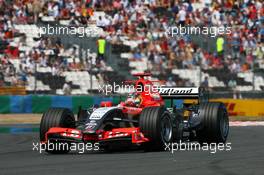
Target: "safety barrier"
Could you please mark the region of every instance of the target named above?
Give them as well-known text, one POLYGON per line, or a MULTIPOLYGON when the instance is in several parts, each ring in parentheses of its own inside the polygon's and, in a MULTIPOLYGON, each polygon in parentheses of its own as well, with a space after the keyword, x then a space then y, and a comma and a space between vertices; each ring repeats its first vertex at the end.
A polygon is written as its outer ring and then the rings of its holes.
MULTIPOLYGON (((13 96, 0 96, 0 113, 42 113, 50 107, 66 107, 73 110, 76 114, 80 105, 84 108, 87 108, 95 104, 99 105, 103 101, 111 101, 115 104, 118 104, 119 101, 124 100, 124 97, 115 96, 113 97, 91 96, 61 96, 33 95, 29 95, 23 96, 17 95, 13 96)), ((264 116, 264 100, 258 99, 214 99, 210 101, 218 101, 222 102, 226 105, 228 112, 231 116, 264 116)), ((178 108, 181 108, 182 104, 187 102, 190 103, 190 101, 184 100, 174 100, 173 104, 178 108)), ((166 101, 166 105, 168 106, 170 105, 170 101, 166 101)))
POLYGON ((111 101, 115 104, 117 104, 123 97, 111 97, 89 96, 58 96, 36 95, 28 95, 24 96, 17 95, 13 96, 0 96, 0 113, 42 113, 51 107, 66 107, 73 110, 76 114, 80 105, 84 108, 87 108, 95 104, 99 105, 101 101, 111 101))
MULTIPOLYGON (((212 99, 209 101, 216 102, 220 102, 224 103, 230 116, 239 116, 258 117, 263 117, 264 115, 264 99, 235 99, 223 98, 220 98, 216 99, 212 99)), ((184 100, 184 103, 190 104, 199 102, 196 100, 184 100)))

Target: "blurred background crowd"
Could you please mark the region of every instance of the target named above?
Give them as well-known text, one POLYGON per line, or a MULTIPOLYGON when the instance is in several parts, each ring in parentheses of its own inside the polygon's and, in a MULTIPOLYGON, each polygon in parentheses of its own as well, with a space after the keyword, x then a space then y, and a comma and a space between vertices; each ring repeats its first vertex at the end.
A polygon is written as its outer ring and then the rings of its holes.
MULTIPOLYGON (((104 49, 99 52, 101 46, 105 47, 104 42, 114 45, 125 45, 130 47, 127 52, 129 62, 138 61, 147 62, 147 71, 152 71, 156 75, 167 75, 167 72, 176 69, 193 70, 199 67, 203 70, 216 69, 233 74, 251 71, 256 67, 261 67, 264 63, 264 8, 262 0, 215 0, 188 0, 184 1, 178 0, 21 0, 0 1, 0 86, 4 86, 7 78, 11 85, 27 85, 29 76, 33 76, 37 67, 50 67, 52 75, 61 75, 66 71, 88 71, 92 69, 105 70, 109 69, 107 61, 110 56, 105 54, 104 49), (28 35, 17 29, 16 25, 28 25, 46 22, 47 18, 55 22, 67 21, 67 26, 87 26, 94 25, 105 31, 96 42, 98 49, 95 58, 88 56, 83 59, 79 59, 79 48, 75 46, 65 47, 59 38, 53 38, 45 37, 33 38, 35 44, 29 49, 21 50, 28 42, 28 35), (231 27, 231 33, 217 36, 213 38, 208 37, 209 47, 214 49, 206 49, 190 35, 180 35, 173 37, 166 35, 166 29, 171 26, 215 27, 231 27), (17 60, 19 66, 15 66, 11 60, 17 60), (62 56, 67 55, 71 56, 71 61, 62 56), (96 18, 93 16, 98 12, 102 12, 96 18)), ((172 85, 194 85, 191 81, 177 82, 172 76, 168 76, 166 80, 172 85)), ((232 88, 235 83, 232 78, 225 83, 232 88)), ((208 77, 201 81, 201 85, 208 86, 208 77)), ((206 36, 198 36, 199 41, 206 36)))

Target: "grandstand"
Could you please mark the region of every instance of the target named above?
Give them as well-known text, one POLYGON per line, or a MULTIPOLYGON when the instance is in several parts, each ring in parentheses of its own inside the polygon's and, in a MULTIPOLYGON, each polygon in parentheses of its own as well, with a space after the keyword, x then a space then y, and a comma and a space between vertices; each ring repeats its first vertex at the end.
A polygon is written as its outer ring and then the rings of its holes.
POLYGON ((127 1, 123 0, 101 1, 16 1, 1 1, 0 10, 0 57, 1 61, 0 70, 0 86, 25 86, 27 93, 52 94, 63 94, 63 86, 67 83, 71 85, 73 95, 96 93, 100 85, 115 82, 119 83, 128 78, 131 73, 149 71, 158 79, 167 80, 171 77, 177 86, 199 86, 207 76, 211 91, 224 91, 235 90, 230 84, 231 80, 236 82, 235 89, 239 91, 264 91, 264 8, 262 1, 217 1, 206 4, 199 0, 185 1, 176 1, 172 3, 166 3, 162 1, 127 1), (216 40, 209 37, 185 35, 177 37, 169 37, 165 35, 165 26, 177 26, 181 23, 190 26, 232 26, 232 34, 224 36, 224 56, 219 56, 216 51, 216 40), (93 36, 85 37, 78 37, 78 33, 72 36, 66 35, 41 35, 41 27, 49 25, 58 26, 78 27, 82 26, 96 32, 93 36), (96 41, 99 36, 103 36, 107 41, 106 59, 98 61, 96 41), (201 41, 205 38, 206 47, 201 41))

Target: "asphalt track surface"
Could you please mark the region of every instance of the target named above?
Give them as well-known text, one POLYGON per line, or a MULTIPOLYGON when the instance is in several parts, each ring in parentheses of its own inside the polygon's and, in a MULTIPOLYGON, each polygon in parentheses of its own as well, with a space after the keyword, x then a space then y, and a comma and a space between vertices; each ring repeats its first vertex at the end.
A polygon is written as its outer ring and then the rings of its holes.
POLYGON ((132 151, 110 153, 96 152, 87 152, 83 154, 73 153, 62 155, 52 155, 44 153, 40 154, 36 151, 32 151, 32 142, 38 142, 38 133, 14 134, 0 134, 0 175, 10 174, 29 175, 59 174, 68 175, 78 174, 93 175, 101 174, 116 175, 122 174, 123 175, 151 174, 152 175, 157 174, 161 175, 178 174, 183 175, 188 174, 195 175, 199 174, 222 175, 239 175, 243 174, 256 175, 264 174, 264 126, 251 126, 249 127, 231 127, 228 142, 232 143, 232 151, 223 151, 213 154, 208 151, 178 151, 173 154, 169 152, 154 152, 132 151))

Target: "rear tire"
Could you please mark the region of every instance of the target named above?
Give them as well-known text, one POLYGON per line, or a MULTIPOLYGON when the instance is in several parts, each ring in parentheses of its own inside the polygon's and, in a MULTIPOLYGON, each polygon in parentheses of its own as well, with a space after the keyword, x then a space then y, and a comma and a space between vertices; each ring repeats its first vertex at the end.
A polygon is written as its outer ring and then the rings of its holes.
POLYGON ((205 103, 201 104, 199 111, 199 116, 202 117, 202 129, 197 131, 197 136, 199 143, 225 143, 227 139, 229 131, 229 120, 227 111, 223 103, 213 102, 209 102, 211 103, 205 103))
MULTIPOLYGON (((75 128, 75 121, 74 114, 69 109, 65 108, 51 108, 43 114, 40 125, 40 141, 45 141, 45 135, 48 130, 53 127, 71 128, 75 128)), ((70 150, 68 144, 67 149, 60 149, 60 148, 57 150, 55 149, 51 151, 46 149, 46 152, 53 153, 68 153, 70 150)), ((56 142, 51 142, 54 143, 56 142)))
POLYGON ((151 141, 146 143, 145 148, 147 150, 164 150, 165 146, 165 144, 171 143, 173 140, 173 131, 172 118, 170 114, 166 109, 165 107, 150 107, 143 109, 143 110, 140 116, 139 123, 140 129, 146 138, 151 139, 149 140, 151 141))

